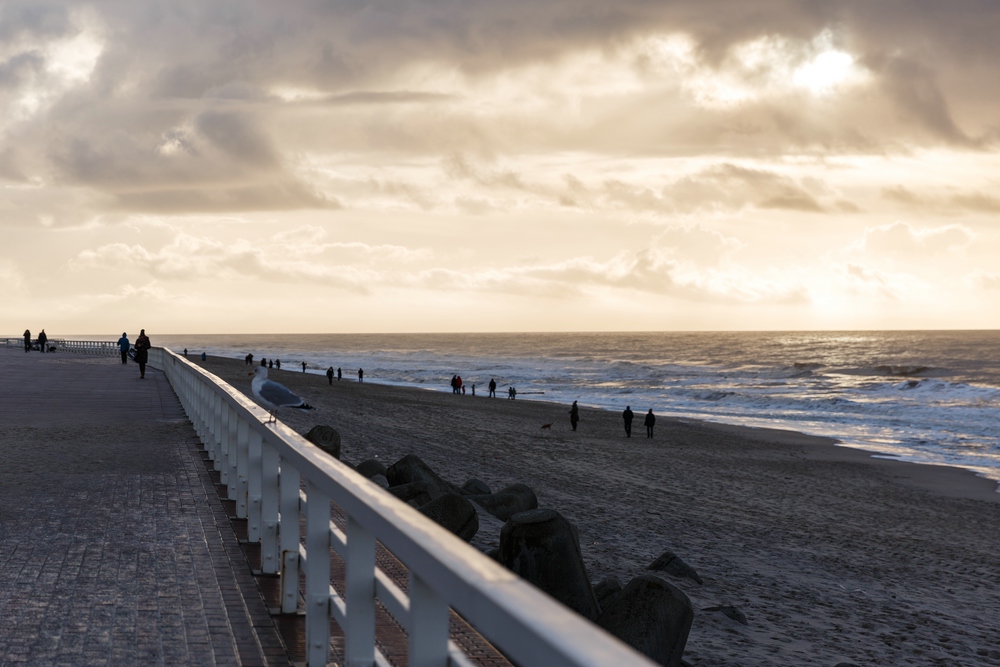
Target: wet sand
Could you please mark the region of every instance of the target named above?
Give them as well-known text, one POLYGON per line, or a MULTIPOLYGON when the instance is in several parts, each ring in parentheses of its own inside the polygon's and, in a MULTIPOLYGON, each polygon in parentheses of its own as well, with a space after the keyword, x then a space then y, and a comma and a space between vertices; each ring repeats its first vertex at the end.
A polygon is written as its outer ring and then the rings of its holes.
MULTIPOLYGON (((323 422, 342 434, 342 457, 351 464, 377 457, 388 465, 410 452, 418 455, 454 484, 478 477, 495 489, 520 481, 534 489, 541 507, 556 509, 577 525, 591 581, 615 575, 625 584, 668 548, 697 570, 705 583, 670 578, 691 598, 696 614, 684 659, 693 665, 912 665, 1000 665, 997 620, 1000 616, 1000 499, 995 483, 959 469, 872 458, 867 452, 836 446, 830 440, 788 432, 658 418, 654 440, 645 439, 641 410, 637 408, 632 439, 625 438, 620 414, 582 407, 578 432, 571 431, 567 406, 532 400, 459 396, 444 392, 379 385, 374 377, 359 385, 355 375, 329 386, 324 376, 277 369, 269 376, 297 392, 318 409, 310 412, 288 411, 278 417, 301 432, 323 422), (704 607, 735 604, 747 615, 748 627, 704 607)), ((201 364, 249 395, 249 367, 237 360, 210 358, 201 364)), ((497 543, 500 522, 485 520, 473 544, 485 550, 497 543)), ((442 372, 443 388, 451 376, 442 372)))

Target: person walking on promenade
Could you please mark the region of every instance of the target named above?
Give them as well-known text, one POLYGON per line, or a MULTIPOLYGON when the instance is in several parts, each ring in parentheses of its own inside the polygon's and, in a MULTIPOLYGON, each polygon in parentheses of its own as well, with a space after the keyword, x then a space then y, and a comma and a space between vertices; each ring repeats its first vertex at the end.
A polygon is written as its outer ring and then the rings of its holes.
POLYGON ((337 372, 337 378, 339 382, 342 378, 342 374, 341 367, 338 367, 337 372))
POLYGON ((489 392, 489 397, 496 398, 496 390, 497 384, 494 378, 491 378, 488 386, 489 392))
POLYGON ((123 365, 127 364, 128 356, 128 352, 131 346, 131 345, 126 332, 123 332, 122 337, 117 342, 120 350, 121 362, 123 365))
POLYGON ((332 382, 334 375, 334 370, 332 366, 328 368, 326 372, 326 376, 328 379, 329 384, 332 386, 332 382))
POLYGON ((148 352, 151 347, 150 339, 146 335, 144 329, 141 329, 134 346, 136 351, 135 360, 139 365, 140 375, 140 379, 144 379, 145 375, 145 368, 148 361, 148 352))
POLYGON ((40 352, 44 353, 46 352, 47 336, 43 328, 38 335, 38 340, 37 338, 39 344, 40 352))
POLYGON ((646 428, 647 434, 647 438, 653 438, 653 431, 656 419, 651 408, 649 410, 644 420, 644 424, 646 428))
POLYGON ((358 375, 359 383, 363 383, 364 379, 364 373, 363 369, 359 368, 358 373, 358 375))
POLYGON ((627 439, 631 437, 632 422, 635 414, 631 411, 630 406, 627 406, 622 415, 627 439))
POLYGON ((31 348, 31 335, 30 330, 26 329, 23 335, 25 352, 29 352, 31 348))
POLYGON ((571 408, 570 413, 570 420, 573 432, 577 430, 577 425, 580 420, 579 415, 579 411, 577 401, 574 401, 571 408))

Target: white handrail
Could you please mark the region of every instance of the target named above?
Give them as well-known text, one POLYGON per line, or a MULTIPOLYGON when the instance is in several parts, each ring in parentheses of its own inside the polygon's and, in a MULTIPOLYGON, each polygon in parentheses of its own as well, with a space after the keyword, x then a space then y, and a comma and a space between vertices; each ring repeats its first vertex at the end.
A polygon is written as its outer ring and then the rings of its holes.
POLYGON ((329 618, 336 618, 345 632, 345 665, 352 666, 387 664, 375 645, 375 600, 377 596, 409 634, 409 663, 415 667, 470 665, 470 661, 448 637, 448 607, 453 609, 510 659, 523 667, 653 666, 654 663, 531 585, 406 504, 312 445, 282 422, 266 424, 268 413, 222 379, 164 348, 152 348, 148 364, 165 372, 236 505, 237 517, 248 519, 248 539, 261 542, 262 571, 281 573, 281 611, 294 612, 298 607, 299 568, 306 573, 305 594, 307 665, 326 665, 330 658, 329 618), (375 564, 376 539, 409 569, 408 594, 392 584, 375 564), (346 566, 345 590, 339 596, 330 585, 330 547, 343 556, 346 566), (344 533, 331 524, 331 500, 348 516, 344 533), (306 514, 305 546, 300 545, 300 511, 306 514), (300 498, 300 480, 307 482, 304 498, 300 498))

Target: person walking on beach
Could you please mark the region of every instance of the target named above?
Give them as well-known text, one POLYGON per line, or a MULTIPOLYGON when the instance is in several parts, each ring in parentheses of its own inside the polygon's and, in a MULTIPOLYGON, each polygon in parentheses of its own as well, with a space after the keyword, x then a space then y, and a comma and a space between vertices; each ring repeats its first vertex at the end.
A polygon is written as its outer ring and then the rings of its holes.
POLYGON ((39 344, 40 352, 44 353, 46 352, 47 336, 43 328, 38 335, 38 340, 37 338, 39 344))
POLYGON ((579 411, 577 401, 574 401, 571 408, 570 413, 569 411, 572 430, 577 431, 577 425, 580 420, 579 415, 579 411))
POLYGON ((151 347, 150 339, 146 335, 144 329, 141 329, 134 346, 136 351, 135 360, 139 365, 140 375, 140 379, 144 379, 145 375, 145 368, 148 361, 148 351, 151 347))
POLYGON ((307 364, 304 360, 301 364, 302 366, 302 372, 304 373, 306 372, 307 364))
POLYGON ((339 382, 342 378, 342 374, 341 367, 338 367, 337 372, 337 378, 339 382))
POLYGON ((646 428, 647 434, 647 438, 653 438, 653 431, 656 419, 651 408, 649 410, 644 420, 644 424, 646 428))
POLYGON ((461 376, 456 375, 456 385, 455 394, 464 394, 464 389, 461 376))
POLYGON ((488 386, 489 392, 489 397, 496 398, 496 389, 497 385, 494 378, 491 378, 488 386))
POLYGON ((631 437, 632 422, 635 414, 631 411, 630 406, 627 406, 622 415, 627 439, 631 437))
MULTIPOLYGON (((268 360, 268 361, 267 365, 269 369, 273 369, 274 367, 274 363, 273 358, 272 360, 268 360)), ((280 364, 279 367, 280 369, 280 364)))
POLYGON ((359 368, 358 373, 358 375, 359 383, 363 383, 364 377, 364 373, 363 369, 359 368))
POLYGON ((453 376, 450 382, 450 385, 452 389, 453 394, 457 394, 458 390, 456 381, 457 377, 458 376, 454 375, 453 376))
POLYGON ((123 331, 122 337, 117 342, 120 350, 121 362, 123 365, 127 364, 128 356, 128 352, 131 346, 129 339, 127 337, 127 333, 123 331))
POLYGON ((327 379, 328 377, 328 382, 332 387, 332 382, 334 375, 334 370, 332 366, 327 369, 326 374, 327 379))
POLYGON ((276 369, 280 369, 281 368, 281 364, 280 359, 276 359, 275 362, 275 367, 276 369))
POLYGON ((29 352, 31 348, 31 335, 30 330, 26 329, 23 335, 25 352, 29 352))

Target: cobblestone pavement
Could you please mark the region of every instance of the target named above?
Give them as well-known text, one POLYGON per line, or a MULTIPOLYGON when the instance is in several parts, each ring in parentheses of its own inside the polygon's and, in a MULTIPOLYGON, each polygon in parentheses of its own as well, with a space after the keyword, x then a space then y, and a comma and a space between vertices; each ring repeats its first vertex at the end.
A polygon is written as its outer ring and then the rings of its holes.
POLYGON ((261 665, 290 664, 257 591, 244 585, 249 571, 198 452, 195 435, 163 374, 149 368, 140 381, 136 364, 121 365, 118 359, 0 349, 0 665, 261 665))

